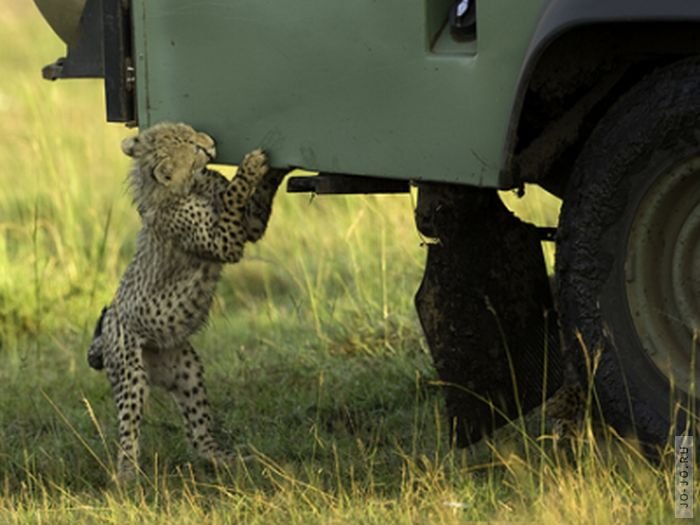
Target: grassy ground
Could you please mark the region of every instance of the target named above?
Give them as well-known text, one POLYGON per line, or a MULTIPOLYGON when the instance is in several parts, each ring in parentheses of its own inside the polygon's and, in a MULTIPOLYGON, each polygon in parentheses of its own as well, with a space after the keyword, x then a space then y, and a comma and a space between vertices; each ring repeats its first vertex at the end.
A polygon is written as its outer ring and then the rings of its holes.
MULTIPOLYGON (((149 402, 144 433, 143 483, 121 488, 112 482, 116 414, 105 377, 87 368, 84 354, 100 307, 109 301, 132 250, 138 223, 123 181, 128 166, 117 145, 127 130, 104 123, 102 87, 98 81, 44 82, 39 68, 64 52, 30 3, 2 0, 0 16, 0 241, 0 523, 460 523, 472 520, 517 520, 550 523, 660 523, 672 516, 672 469, 649 465, 632 446, 611 436, 596 440, 586 433, 567 453, 554 454, 548 440, 520 422, 473 450, 451 450, 445 430, 442 402, 412 305, 426 253, 413 226, 411 197, 330 197, 311 200, 306 196, 280 195, 265 241, 249 249, 244 262, 226 269, 208 329, 194 339, 203 357, 220 441, 256 457, 251 463, 220 472, 197 462, 186 447, 176 411, 167 398, 156 392, 149 402)), ((514 202, 514 206, 543 224, 556 221, 556 204, 514 202)))

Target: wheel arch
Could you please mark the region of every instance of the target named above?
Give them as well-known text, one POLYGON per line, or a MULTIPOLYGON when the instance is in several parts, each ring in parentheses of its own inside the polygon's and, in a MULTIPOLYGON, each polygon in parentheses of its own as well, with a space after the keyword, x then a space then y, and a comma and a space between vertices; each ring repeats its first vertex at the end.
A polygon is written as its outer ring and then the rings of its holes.
POLYGON ((696 38, 700 25, 700 3, 675 0, 660 2, 640 2, 633 0, 612 0, 608 2, 571 0, 553 0, 546 6, 534 32, 523 61, 504 145, 504 179, 512 185, 536 181, 559 195, 566 181, 557 175, 568 171, 587 136, 610 104, 651 69, 682 57, 700 53, 700 41, 696 38), (537 114, 546 99, 557 99, 561 107, 537 114), (551 144, 562 132, 565 127, 570 134, 563 143, 551 144), (566 111, 572 108, 576 110, 567 123, 566 111))

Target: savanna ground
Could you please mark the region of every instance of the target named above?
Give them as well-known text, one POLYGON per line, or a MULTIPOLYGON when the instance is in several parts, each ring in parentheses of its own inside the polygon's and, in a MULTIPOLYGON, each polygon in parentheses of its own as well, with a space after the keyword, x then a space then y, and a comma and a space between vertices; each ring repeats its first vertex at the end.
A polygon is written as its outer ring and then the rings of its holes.
MULTIPOLYGON (((102 89, 100 81, 45 82, 39 69, 64 51, 29 1, 3 0, 0 11, 0 389, 0 523, 460 523, 473 520, 557 523, 659 523, 673 518, 673 473, 668 464, 650 465, 633 446, 610 435, 597 441, 586 431, 566 453, 555 453, 536 413, 527 424, 516 421, 492 441, 469 450, 453 450, 446 432, 441 395, 411 301, 421 276, 425 250, 412 222, 412 197, 310 197, 280 194, 266 238, 248 249, 244 262, 226 269, 207 329, 194 339, 203 359, 219 440, 256 459, 223 471, 199 463, 185 444, 177 412, 166 396, 154 391, 148 406, 144 430, 143 477, 139 484, 121 487, 112 482, 116 415, 105 376, 87 368, 85 352, 100 308, 108 301, 133 250, 138 221, 125 187, 127 163, 118 146, 127 129, 104 123, 102 89)), ((535 222, 555 222, 557 205, 537 200, 514 203, 535 222)))

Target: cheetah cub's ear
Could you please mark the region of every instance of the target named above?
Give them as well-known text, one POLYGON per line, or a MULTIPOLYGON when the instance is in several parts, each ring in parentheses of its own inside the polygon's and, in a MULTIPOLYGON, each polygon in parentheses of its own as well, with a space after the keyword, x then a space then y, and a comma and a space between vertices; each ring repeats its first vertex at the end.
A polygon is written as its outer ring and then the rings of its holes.
POLYGON ((129 137, 124 139, 121 144, 121 148, 124 154, 130 157, 133 157, 135 153, 135 148, 138 141, 138 136, 129 137))
POLYGON ((166 158, 160 161, 153 170, 153 176, 159 184, 167 187, 174 183, 173 179, 175 178, 175 182, 182 177, 178 177, 176 172, 177 166, 171 160, 166 158))

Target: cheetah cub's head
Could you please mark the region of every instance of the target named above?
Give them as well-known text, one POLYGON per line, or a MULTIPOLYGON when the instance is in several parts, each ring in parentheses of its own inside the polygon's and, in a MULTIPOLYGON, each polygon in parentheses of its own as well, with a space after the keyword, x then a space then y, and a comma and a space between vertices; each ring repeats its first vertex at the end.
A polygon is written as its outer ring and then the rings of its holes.
POLYGON ((159 123, 132 137, 124 139, 121 146, 124 153, 134 159, 131 178, 135 198, 141 207, 148 201, 156 201, 173 195, 184 196, 190 191, 195 176, 203 171, 208 163, 214 159, 216 153, 214 140, 205 133, 198 132, 188 125, 180 123, 159 123))

